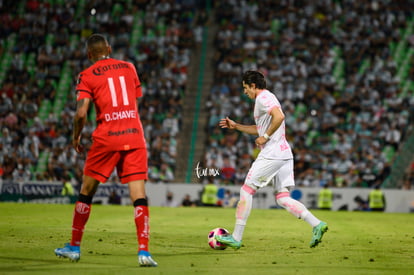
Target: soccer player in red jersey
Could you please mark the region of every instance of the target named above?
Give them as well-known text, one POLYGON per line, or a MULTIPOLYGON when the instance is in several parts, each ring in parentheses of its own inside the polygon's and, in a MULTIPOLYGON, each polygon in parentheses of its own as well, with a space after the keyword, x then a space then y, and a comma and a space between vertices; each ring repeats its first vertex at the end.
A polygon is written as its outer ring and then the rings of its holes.
POLYGON ((149 236, 149 214, 145 188, 145 182, 148 168, 146 144, 143 132, 143 128, 139 117, 137 99, 142 96, 142 91, 139 78, 133 64, 123 61, 110 58, 111 48, 104 36, 97 34, 92 34, 87 41, 88 59, 94 64, 79 74, 76 88, 77 94, 77 108, 74 120, 73 136, 72 145, 79 154, 84 149, 81 143, 81 132, 86 122, 88 110, 92 101, 95 105, 97 126, 92 135, 93 143, 87 154, 84 170, 83 181, 78 199, 74 211, 71 242, 63 247, 55 250, 56 256, 68 258, 73 261, 78 261, 80 257, 80 245, 84 229, 90 215, 92 199, 100 182, 105 184, 115 167, 122 184, 128 184, 131 200, 134 206, 135 220, 138 243, 138 261, 141 266, 157 266, 148 250, 149 236))

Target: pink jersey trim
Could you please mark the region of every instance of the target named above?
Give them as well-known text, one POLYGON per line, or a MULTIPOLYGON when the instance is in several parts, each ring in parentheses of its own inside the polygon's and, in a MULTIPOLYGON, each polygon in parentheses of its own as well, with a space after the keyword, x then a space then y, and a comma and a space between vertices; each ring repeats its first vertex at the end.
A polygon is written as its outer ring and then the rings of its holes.
POLYGON ((242 186, 242 188, 243 190, 252 195, 254 195, 256 192, 257 191, 253 188, 245 184, 242 186))
POLYGON ((290 197, 290 193, 288 192, 283 192, 276 194, 276 199, 278 199, 286 197, 290 197))

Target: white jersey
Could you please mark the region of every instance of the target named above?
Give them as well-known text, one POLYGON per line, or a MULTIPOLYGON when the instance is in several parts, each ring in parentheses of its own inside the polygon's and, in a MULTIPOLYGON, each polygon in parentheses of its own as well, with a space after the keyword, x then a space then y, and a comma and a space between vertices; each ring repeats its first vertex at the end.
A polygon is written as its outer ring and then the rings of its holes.
MULTIPOLYGON (((256 98, 255 102, 254 113, 254 117, 257 129, 259 136, 263 136, 269 127, 270 126, 272 117, 270 113, 273 108, 279 108, 282 112, 281 106, 278 100, 274 94, 267 90, 263 90, 256 98)), ((279 128, 272 134, 266 144, 261 147, 261 151, 259 156, 268 159, 292 159, 293 157, 292 151, 289 144, 286 139, 285 132, 285 121, 283 121, 279 128)))

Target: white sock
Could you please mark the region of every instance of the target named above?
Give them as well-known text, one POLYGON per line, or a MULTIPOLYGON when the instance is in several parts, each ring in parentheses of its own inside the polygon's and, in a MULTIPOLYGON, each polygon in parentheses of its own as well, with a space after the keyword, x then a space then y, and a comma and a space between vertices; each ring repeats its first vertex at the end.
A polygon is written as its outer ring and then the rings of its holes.
POLYGON ((252 208, 253 194, 257 191, 246 185, 243 185, 240 191, 240 199, 237 205, 236 212, 236 221, 234 230, 232 235, 233 237, 236 241, 241 241, 247 221, 248 218, 250 214, 252 208))
POLYGON ((232 236, 233 236, 233 238, 237 241, 241 241, 244 231, 245 227, 245 224, 240 224, 236 219, 236 222, 232 236))
POLYGON ((303 213, 301 218, 313 227, 317 226, 321 221, 317 218, 307 209, 303 212, 303 213))
POLYGON ((290 213, 296 217, 302 219, 312 226, 313 227, 314 227, 320 223, 320 220, 315 217, 302 203, 298 201, 291 198, 289 193, 287 192, 281 192, 283 193, 278 193, 276 196, 276 200, 278 204, 284 208, 290 213))

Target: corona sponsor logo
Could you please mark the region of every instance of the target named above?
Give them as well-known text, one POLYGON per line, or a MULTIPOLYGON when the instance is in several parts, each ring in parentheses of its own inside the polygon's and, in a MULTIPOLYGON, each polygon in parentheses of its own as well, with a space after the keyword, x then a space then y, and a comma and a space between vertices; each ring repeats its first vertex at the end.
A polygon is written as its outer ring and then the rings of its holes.
POLYGON ((97 76, 104 75, 106 71, 111 70, 117 69, 128 68, 128 65, 124 63, 119 63, 115 64, 112 64, 103 66, 99 66, 93 69, 93 74, 97 76))

